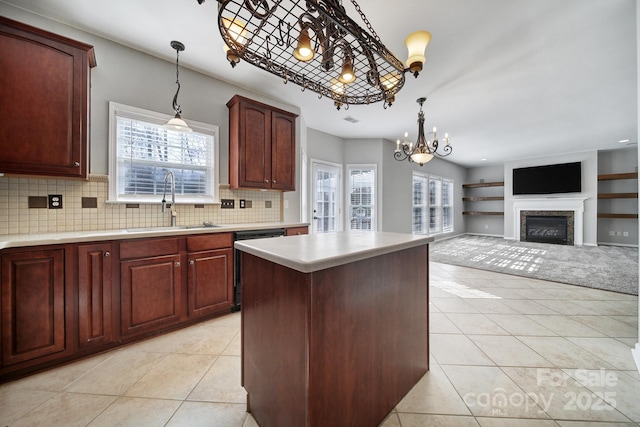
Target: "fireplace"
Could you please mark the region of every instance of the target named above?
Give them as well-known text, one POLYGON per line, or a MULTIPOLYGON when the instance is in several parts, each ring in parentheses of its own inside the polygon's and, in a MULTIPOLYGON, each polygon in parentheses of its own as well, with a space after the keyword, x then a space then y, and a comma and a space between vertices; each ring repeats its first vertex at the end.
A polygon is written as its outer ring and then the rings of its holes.
POLYGON ((567 216, 528 216, 526 220, 526 241, 545 243, 562 244, 567 245, 567 216))
POLYGON ((583 240, 584 226, 584 204, 587 197, 548 197, 546 198, 517 198, 512 201, 513 207, 513 234, 514 240, 521 241, 527 240, 526 233, 526 220, 528 216, 567 216, 567 242, 564 244, 580 246, 584 244, 583 240))
POLYGON ((570 245, 574 245, 574 212, 570 211, 520 211, 520 233, 521 231, 520 240, 522 241, 570 245))

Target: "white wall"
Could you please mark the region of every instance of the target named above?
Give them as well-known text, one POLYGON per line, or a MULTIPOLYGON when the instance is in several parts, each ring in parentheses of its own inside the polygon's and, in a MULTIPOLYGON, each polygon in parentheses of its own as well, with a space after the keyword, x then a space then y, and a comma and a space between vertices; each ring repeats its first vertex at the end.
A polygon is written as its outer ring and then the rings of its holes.
POLYGON ((597 245, 597 178, 598 170, 596 150, 585 152, 568 154, 507 162, 504 167, 504 199, 504 235, 506 239, 514 239, 515 221, 513 209, 513 201, 531 198, 540 198, 540 195, 528 196, 513 196, 512 173, 514 168, 546 165, 582 161, 582 192, 554 195, 550 195, 549 198, 570 197, 586 197, 584 204, 584 230, 583 241, 585 245, 597 245))

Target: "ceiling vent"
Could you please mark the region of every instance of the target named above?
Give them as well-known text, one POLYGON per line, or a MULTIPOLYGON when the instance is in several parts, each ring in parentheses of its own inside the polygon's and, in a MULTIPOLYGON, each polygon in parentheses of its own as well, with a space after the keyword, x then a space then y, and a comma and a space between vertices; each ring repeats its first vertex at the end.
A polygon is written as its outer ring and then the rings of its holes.
POLYGON ((344 120, 351 123, 357 123, 360 121, 351 116, 347 116, 342 119, 344 120))

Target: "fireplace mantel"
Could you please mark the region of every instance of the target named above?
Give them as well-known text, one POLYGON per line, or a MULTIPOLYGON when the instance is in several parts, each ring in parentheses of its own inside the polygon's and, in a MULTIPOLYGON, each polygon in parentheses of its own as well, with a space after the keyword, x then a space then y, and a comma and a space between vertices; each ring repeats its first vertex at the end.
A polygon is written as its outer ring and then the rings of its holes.
POLYGON ((574 245, 583 245, 584 222, 583 223, 584 209, 584 201, 588 199, 585 197, 573 197, 571 198, 539 198, 513 199, 514 219, 514 238, 519 241, 520 239, 520 219, 521 211, 527 211, 531 210, 540 211, 574 211, 574 235, 573 237, 574 245))

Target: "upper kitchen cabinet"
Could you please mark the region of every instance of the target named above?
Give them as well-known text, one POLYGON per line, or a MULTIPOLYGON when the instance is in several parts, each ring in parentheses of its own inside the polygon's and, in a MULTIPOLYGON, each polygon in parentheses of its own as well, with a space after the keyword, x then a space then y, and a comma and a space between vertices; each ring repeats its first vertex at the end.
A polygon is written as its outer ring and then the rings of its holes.
POLYGON ((295 122, 297 115, 253 100, 236 95, 227 104, 229 111, 229 162, 229 180, 231 188, 250 188, 295 191, 295 122))
POLYGON ((82 178, 87 178, 89 167, 88 144, 89 128, 90 69, 96 65, 93 47, 85 44, 14 21, 0 17, 0 72, 2 84, 0 90, 0 114, 3 118, 3 124, 0 129, 0 172, 82 178))

